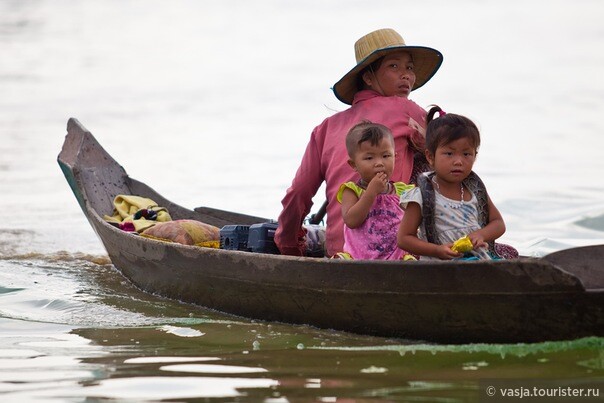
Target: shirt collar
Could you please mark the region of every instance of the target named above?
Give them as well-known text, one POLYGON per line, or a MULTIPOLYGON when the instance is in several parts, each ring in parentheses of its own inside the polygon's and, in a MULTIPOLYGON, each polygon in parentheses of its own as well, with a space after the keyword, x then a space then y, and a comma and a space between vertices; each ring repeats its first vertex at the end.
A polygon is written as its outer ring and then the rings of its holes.
POLYGON ((354 96, 352 105, 354 105, 357 103, 373 98, 377 97, 381 97, 382 95, 376 91, 367 89, 368 90, 362 90, 357 92, 354 96))

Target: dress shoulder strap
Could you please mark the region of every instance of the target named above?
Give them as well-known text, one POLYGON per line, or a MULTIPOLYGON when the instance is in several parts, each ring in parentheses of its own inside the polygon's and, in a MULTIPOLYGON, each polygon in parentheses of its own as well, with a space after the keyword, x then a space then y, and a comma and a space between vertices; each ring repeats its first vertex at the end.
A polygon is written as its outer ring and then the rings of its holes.
POLYGON ((435 225, 435 197, 432 179, 435 175, 434 171, 429 173, 421 174, 417 177, 417 184, 421 192, 422 198, 422 204, 421 208, 422 214, 422 222, 424 226, 425 235, 427 241, 434 244, 438 244, 437 239, 435 225))
MULTIPOLYGON (((489 220, 488 195, 485 185, 478 175, 472 171, 468 177, 462 183, 474 194, 477 199, 477 209, 479 225, 483 228, 488 224, 489 220)), ((488 243, 488 247, 490 254, 494 257, 499 257, 495 250, 495 245, 494 240, 488 243)))
POLYGON ((488 198, 486 188, 483 182, 480 178, 476 173, 472 171, 468 177, 463 181, 464 186, 468 189, 475 195, 477 199, 478 219, 480 226, 483 227, 487 225, 489 221, 488 208, 488 198))

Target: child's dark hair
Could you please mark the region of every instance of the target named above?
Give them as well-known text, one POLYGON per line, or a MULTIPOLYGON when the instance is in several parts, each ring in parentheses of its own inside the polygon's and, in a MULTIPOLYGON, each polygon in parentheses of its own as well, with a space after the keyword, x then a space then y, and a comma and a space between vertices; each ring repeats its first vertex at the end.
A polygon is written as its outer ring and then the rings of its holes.
POLYGON ((480 145, 480 134, 478 128, 471 120, 464 116, 450 113, 445 113, 438 105, 433 105, 428 112, 426 120, 427 127, 426 132, 426 148, 433 156, 436 152, 436 150, 440 145, 445 145, 462 138, 468 138, 477 152, 480 145), (439 117, 435 119, 434 116, 438 111, 439 117))
POLYGON ((360 144, 364 142, 369 141, 371 145, 376 146, 384 138, 388 138, 394 146, 394 141, 392 133, 389 128, 381 124, 371 122, 371 121, 364 120, 352 127, 347 134, 346 139, 346 146, 349 157, 353 158, 354 154, 357 150, 360 144))

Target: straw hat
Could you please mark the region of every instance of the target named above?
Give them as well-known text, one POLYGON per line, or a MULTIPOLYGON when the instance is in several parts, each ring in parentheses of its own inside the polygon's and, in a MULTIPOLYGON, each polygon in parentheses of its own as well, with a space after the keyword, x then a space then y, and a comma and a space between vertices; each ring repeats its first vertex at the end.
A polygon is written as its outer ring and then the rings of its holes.
POLYGON ((393 51, 404 50, 412 54, 415 67, 416 81, 413 90, 420 88, 436 73, 443 61, 443 55, 438 51, 429 47, 417 46, 407 46, 401 36, 397 32, 392 29, 381 29, 372 32, 360 38, 355 44, 355 53, 357 65, 339 80, 333 87, 334 93, 339 100, 347 104, 352 104, 355 93, 358 92, 357 83, 357 76, 363 69, 378 59, 393 51))

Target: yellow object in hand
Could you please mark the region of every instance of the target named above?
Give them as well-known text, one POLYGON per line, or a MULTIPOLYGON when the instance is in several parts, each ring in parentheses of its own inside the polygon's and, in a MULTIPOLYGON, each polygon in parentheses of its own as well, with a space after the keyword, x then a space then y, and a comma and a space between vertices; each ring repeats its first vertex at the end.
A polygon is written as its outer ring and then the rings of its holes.
POLYGON ((471 241, 468 237, 469 236, 465 236, 460 238, 454 242, 451 248, 454 251, 459 253, 463 253, 471 251, 473 249, 473 245, 471 241))

